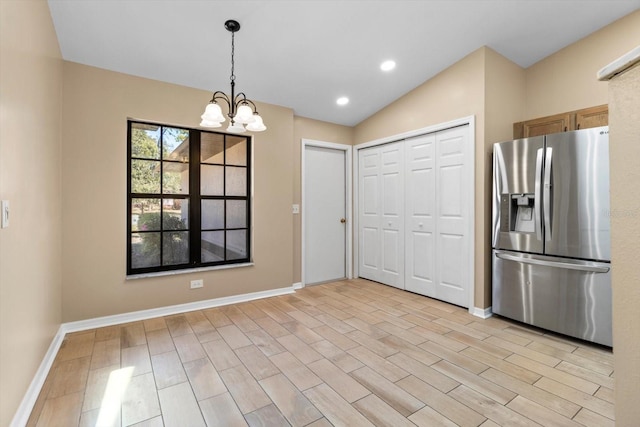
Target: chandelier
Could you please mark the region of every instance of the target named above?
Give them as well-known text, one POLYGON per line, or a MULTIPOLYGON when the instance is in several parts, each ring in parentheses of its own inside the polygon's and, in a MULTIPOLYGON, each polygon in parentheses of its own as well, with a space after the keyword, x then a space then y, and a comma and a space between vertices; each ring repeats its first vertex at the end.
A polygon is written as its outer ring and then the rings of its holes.
POLYGON ((201 117, 200 127, 216 128, 221 126, 225 119, 218 101, 222 101, 228 105, 228 116, 230 123, 227 129, 228 132, 239 133, 245 132, 246 130, 254 132, 265 131, 266 127, 257 111, 255 103, 247 98, 245 94, 241 92, 236 95, 235 90, 234 57, 234 49, 235 51, 234 39, 235 33, 240 30, 240 24, 234 20, 227 20, 224 25, 227 30, 231 33, 231 73, 230 77, 231 91, 230 96, 221 91, 214 92, 211 100, 201 117))

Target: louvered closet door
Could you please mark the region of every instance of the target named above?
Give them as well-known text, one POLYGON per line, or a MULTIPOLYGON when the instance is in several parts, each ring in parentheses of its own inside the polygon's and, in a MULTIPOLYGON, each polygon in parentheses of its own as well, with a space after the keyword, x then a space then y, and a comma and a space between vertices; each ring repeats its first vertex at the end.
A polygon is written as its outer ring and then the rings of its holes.
POLYGON ((435 298, 468 308, 470 283, 473 266, 468 259, 473 241, 468 230, 473 208, 470 202, 472 188, 469 184, 470 178, 472 157, 468 147, 468 125, 439 132, 435 136, 436 182, 436 225, 435 260, 437 267, 435 290, 435 298))
POLYGON ((405 285, 407 290, 427 296, 435 296, 435 216, 435 133, 408 139, 405 143, 406 172, 405 177, 406 244, 405 249, 406 258, 405 263, 405 285))

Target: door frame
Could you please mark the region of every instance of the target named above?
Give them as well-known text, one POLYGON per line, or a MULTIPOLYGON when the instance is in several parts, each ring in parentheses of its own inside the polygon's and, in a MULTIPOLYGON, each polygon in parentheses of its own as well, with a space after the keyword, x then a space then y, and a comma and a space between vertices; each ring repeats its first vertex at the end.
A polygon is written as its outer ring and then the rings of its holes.
MULTIPOLYGON (((455 127, 469 125, 469 152, 472 153, 466 184, 474 191, 470 191, 470 218, 467 231, 470 238, 471 248, 467 262, 472 266, 469 281, 468 309, 469 313, 477 316, 479 312, 484 310, 475 308, 475 245, 476 241, 475 230, 475 164, 477 155, 475 145, 475 116, 471 115, 457 119, 394 135, 354 145, 353 162, 353 173, 355 177, 359 176, 358 162, 360 154, 359 150, 384 144, 404 140, 413 137, 433 133, 455 127)), ((359 244, 358 203, 354 203, 353 228, 355 230, 353 246, 353 277, 359 277, 359 244)), ((353 189, 354 200, 358 200, 359 189, 357 183, 353 189)))
POLYGON ((346 210, 345 249, 345 274, 348 280, 353 278, 353 206, 352 163, 353 165, 352 154, 353 150, 352 146, 330 142, 307 139, 302 138, 301 143, 301 211, 302 215, 301 246, 301 287, 306 286, 305 275, 306 253, 305 242, 306 244, 306 206, 305 197, 306 175, 306 151, 307 147, 316 147, 345 151, 345 206, 346 210))

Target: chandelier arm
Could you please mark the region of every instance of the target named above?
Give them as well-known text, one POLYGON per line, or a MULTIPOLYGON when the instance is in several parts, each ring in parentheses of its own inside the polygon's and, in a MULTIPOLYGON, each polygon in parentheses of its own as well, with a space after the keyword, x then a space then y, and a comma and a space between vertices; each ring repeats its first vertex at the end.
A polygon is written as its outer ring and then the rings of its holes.
POLYGON ((236 105, 236 106, 240 103, 244 103, 249 104, 252 108, 254 113, 257 113, 257 107, 255 103, 251 100, 246 97, 244 93, 241 93, 236 96, 236 100, 233 101, 236 105), (238 100, 238 96, 242 95, 242 99, 238 100))
POLYGON ((232 108, 232 105, 228 97, 224 92, 220 91, 216 91, 213 95, 211 100, 210 103, 217 103, 217 101, 221 100, 225 102, 230 112, 232 108))
POLYGON ((242 101, 248 100, 246 96, 243 92, 241 92, 236 95, 235 95, 234 99, 234 103, 238 104, 241 100, 242 101))
POLYGON ((215 102, 220 99, 224 101, 229 105, 229 98, 224 92, 220 91, 217 91, 213 93, 212 98, 210 102, 215 102))

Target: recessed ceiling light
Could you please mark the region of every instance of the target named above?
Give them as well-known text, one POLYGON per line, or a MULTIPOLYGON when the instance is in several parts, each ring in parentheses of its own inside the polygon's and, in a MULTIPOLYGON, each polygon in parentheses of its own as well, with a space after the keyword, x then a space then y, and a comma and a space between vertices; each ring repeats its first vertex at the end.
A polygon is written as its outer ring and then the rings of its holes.
POLYGON ((337 104, 343 106, 341 105, 345 105, 349 103, 349 99, 346 97, 341 97, 336 100, 336 102, 337 104))
POLYGON ((395 61, 391 60, 386 60, 388 61, 384 61, 380 66, 380 69, 383 71, 390 71, 394 69, 396 65, 395 61))

